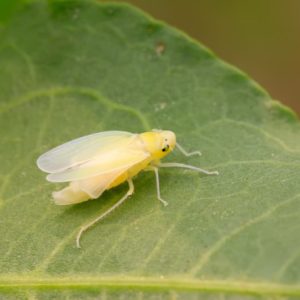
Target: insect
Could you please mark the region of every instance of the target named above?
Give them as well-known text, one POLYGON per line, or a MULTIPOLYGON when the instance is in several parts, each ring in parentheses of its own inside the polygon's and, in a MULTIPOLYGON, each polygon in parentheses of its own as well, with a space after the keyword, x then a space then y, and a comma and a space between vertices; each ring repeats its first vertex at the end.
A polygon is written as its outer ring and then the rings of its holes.
POLYGON ((176 135, 171 131, 155 130, 138 134, 121 131, 107 131, 92 134, 75 139, 61 145, 41 155, 37 160, 37 166, 43 171, 49 173, 46 178, 51 182, 69 182, 69 185, 61 190, 52 193, 55 204, 60 205, 65 205, 74 204, 97 198, 105 191, 121 184, 127 180, 129 188, 125 195, 108 210, 81 228, 78 233, 76 239, 76 245, 80 249, 80 239, 83 232, 105 217, 124 202, 134 192, 133 177, 143 170, 147 171, 149 170, 154 172, 156 180, 157 193, 157 197, 166 207, 167 203, 161 196, 158 168, 163 168, 176 167, 189 169, 209 175, 218 175, 217 171, 207 171, 194 166, 175 162, 161 163, 160 160, 176 148, 186 156, 201 155, 200 151, 188 152, 176 142, 176 135))

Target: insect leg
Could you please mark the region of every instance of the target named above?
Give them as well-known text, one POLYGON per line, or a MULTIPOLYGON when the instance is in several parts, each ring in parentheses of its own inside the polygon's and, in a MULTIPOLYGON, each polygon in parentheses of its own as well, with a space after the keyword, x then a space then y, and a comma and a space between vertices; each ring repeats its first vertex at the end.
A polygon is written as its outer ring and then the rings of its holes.
POLYGON ((161 163, 157 164, 157 167, 177 167, 182 168, 189 169, 203 173, 209 175, 219 175, 219 172, 217 171, 208 171, 194 166, 180 163, 170 162, 172 163, 161 163))
POLYGON ((179 151, 183 154, 188 157, 189 156, 197 155, 201 156, 202 155, 200 151, 187 152, 180 144, 179 145, 177 141, 176 144, 176 149, 177 147, 179 151))
POLYGON ((168 202, 163 199, 162 198, 160 192, 160 186, 159 177, 158 168, 154 166, 149 166, 145 169, 146 171, 149 170, 154 171, 156 179, 157 196, 158 200, 162 202, 164 206, 167 206, 168 204, 168 202))
POLYGON ((81 228, 77 235, 76 240, 76 244, 77 248, 80 248, 80 239, 83 232, 84 232, 96 223, 101 220, 109 214, 124 202, 129 196, 133 194, 134 190, 134 186, 131 178, 127 180, 128 182, 129 188, 126 194, 116 203, 105 212, 89 223, 81 227, 81 228))

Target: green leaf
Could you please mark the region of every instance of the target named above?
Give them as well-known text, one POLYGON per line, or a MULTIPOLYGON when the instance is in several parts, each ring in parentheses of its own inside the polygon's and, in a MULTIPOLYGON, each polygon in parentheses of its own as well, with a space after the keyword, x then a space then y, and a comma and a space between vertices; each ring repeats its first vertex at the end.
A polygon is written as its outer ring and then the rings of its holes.
POLYGON ((0 281, 1 299, 282 299, 300 296, 299 218, 300 214, 300 125, 294 113, 274 100, 247 76, 219 59, 203 46, 176 30, 127 5, 98 3, 87 1, 40 1, 26 6, 0 32, 0 242, 0 281), (165 160, 187 163, 220 172, 220 176, 205 176, 180 169, 164 169, 160 172, 162 196, 169 201, 169 206, 164 208, 156 198, 155 181, 153 173, 141 173, 135 180, 135 194, 115 212, 83 235, 82 249, 75 248, 75 236, 80 227, 113 205, 127 191, 127 185, 122 185, 107 192, 100 199, 68 207, 55 206, 51 200, 51 192, 64 186, 46 182, 44 173, 37 169, 35 162, 38 156, 53 147, 69 140, 89 133, 114 129, 141 132, 152 128, 170 129, 176 132, 178 141, 188 150, 202 150, 202 157, 184 157, 176 151, 165 160))
POLYGON ((0 5, 0 24, 9 21, 16 12, 27 2, 34 1, 32 0, 1 0, 0 5))

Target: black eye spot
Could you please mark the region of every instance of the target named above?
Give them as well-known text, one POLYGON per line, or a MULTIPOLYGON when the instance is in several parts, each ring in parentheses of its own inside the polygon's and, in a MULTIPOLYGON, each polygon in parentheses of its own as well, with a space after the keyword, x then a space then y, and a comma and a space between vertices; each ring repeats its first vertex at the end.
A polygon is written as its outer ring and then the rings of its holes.
POLYGON ((169 149, 169 145, 165 145, 167 146, 163 148, 162 151, 165 152, 169 149))

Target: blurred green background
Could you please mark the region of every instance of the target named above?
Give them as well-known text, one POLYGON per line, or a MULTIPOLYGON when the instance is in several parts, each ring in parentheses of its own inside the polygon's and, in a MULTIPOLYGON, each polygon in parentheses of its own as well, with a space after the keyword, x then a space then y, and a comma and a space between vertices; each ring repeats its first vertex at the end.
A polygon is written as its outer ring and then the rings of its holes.
MULTIPOLYGON (((294 109, 300 116, 300 0, 130 0, 123 1, 134 5, 149 13, 154 17, 164 21, 178 28, 204 44, 214 51, 217 55, 226 61, 238 67, 247 73, 270 93, 273 98, 279 100, 294 109)), ((112 2, 102 0, 101 2, 112 2)))
MULTIPOLYGON (((166 22, 180 29, 209 47, 219 56, 226 61, 238 67, 247 73, 270 93, 273 98, 279 100, 294 109, 300 116, 300 0, 165 0, 134 0, 122 1, 98 0, 102 2, 126 2, 134 5, 142 9, 158 19, 166 22)), ((0 0, 0 21, 4 22, 20 7, 22 2, 28 2, 33 0, 0 0)))

